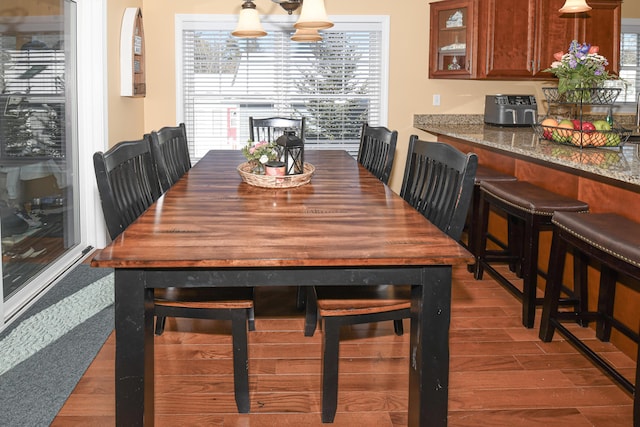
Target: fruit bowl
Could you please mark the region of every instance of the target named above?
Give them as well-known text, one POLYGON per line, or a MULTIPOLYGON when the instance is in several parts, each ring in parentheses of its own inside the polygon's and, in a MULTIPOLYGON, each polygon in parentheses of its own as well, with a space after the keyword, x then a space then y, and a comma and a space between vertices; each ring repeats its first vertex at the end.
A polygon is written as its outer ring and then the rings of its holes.
POLYGON ((592 122, 566 119, 558 120, 551 118, 546 118, 539 123, 532 126, 540 139, 548 140, 556 143, 573 146, 581 148, 606 147, 620 147, 625 143, 631 134, 631 131, 623 128, 613 127, 604 120, 597 120, 592 122))

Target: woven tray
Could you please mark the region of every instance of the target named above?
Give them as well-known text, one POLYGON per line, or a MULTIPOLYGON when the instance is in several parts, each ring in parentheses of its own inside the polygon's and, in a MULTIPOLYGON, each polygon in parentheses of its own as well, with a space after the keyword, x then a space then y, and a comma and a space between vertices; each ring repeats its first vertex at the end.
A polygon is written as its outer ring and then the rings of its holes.
POLYGON ((259 175, 252 173, 252 166, 248 162, 244 162, 237 167, 239 173, 244 182, 254 186, 266 188, 288 188, 297 187, 309 183, 313 174, 315 171, 315 167, 309 163, 304 163, 304 172, 301 174, 279 176, 259 175))

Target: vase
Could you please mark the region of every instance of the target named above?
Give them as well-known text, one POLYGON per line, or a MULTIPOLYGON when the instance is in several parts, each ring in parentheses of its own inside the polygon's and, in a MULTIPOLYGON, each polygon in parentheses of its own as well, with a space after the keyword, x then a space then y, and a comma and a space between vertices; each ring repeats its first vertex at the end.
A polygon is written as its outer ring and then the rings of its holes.
POLYGON ((252 173, 256 174, 257 175, 264 175, 265 173, 265 171, 264 164, 259 161, 253 161, 251 162, 252 166, 252 173))

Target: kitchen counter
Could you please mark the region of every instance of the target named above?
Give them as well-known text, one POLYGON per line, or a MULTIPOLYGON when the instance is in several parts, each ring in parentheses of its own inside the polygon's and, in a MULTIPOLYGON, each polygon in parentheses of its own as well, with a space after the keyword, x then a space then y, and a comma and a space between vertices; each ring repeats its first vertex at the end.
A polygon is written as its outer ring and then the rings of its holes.
MULTIPOLYGON (((449 144, 465 152, 474 152, 478 154, 479 163, 556 193, 588 203, 590 212, 596 213, 607 212, 617 213, 640 223, 640 160, 639 145, 626 143, 622 148, 579 148, 538 139, 532 128, 503 128, 484 125, 482 115, 415 115, 414 127, 437 136, 438 140, 449 144)), ((638 328, 637 308, 640 303, 640 296, 630 287, 619 285, 616 289, 616 309, 620 314, 619 319, 630 328, 638 328)), ((612 336, 612 342, 630 356, 637 353, 636 343, 620 335, 612 336)), ((540 266, 547 265, 550 245, 550 231, 542 232, 540 247, 540 266)), ((497 220, 495 227, 498 235, 506 235, 506 224, 497 220)), ((591 267, 589 273, 590 283, 596 283, 599 277, 591 267)), ((589 301, 597 301, 597 293, 589 292, 589 301)), ((624 123, 614 117, 614 121, 625 128, 624 123)))
POLYGON ((579 148, 539 139, 531 127, 512 128, 484 125, 482 115, 414 115, 414 127, 437 136, 444 136, 479 145, 485 148, 553 167, 566 168, 579 175, 587 175, 593 179, 613 180, 614 184, 640 192, 640 145, 628 142, 619 148, 579 148))

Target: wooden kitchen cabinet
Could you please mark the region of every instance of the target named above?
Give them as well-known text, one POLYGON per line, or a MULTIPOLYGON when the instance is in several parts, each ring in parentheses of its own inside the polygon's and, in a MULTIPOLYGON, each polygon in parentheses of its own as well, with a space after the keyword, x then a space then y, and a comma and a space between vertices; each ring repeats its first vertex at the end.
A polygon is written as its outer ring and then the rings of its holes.
POLYGON ((477 17, 476 10, 477 0, 448 0, 430 4, 430 38, 431 39, 429 78, 470 78, 475 77, 474 59, 477 42, 476 34, 477 24, 477 17))
POLYGON ((609 59, 609 69, 617 74, 619 67, 620 23, 621 0, 593 0, 589 2, 592 8, 590 12, 575 14, 561 14, 557 11, 563 6, 564 0, 446 0, 431 3, 431 33, 430 78, 462 78, 508 80, 552 79, 553 75, 541 71, 552 65, 554 53, 567 50, 571 41, 575 39, 581 43, 585 42, 600 46, 600 53, 609 59), (447 46, 442 29, 440 19, 451 10, 462 7, 466 8, 468 26, 472 26, 466 34, 467 46, 464 72, 448 70, 451 59, 442 53, 447 46))
POLYGON ((609 63, 608 70, 618 74, 620 66, 621 11, 622 2, 619 0, 589 0, 588 4, 592 7, 592 10, 583 14, 577 23, 576 38, 579 42, 587 42, 600 47, 599 53, 603 56, 607 58, 609 63))
POLYGON ((553 78, 552 74, 541 71, 550 66, 554 59, 553 54, 560 51, 567 52, 570 42, 575 39, 580 43, 589 43, 600 47, 599 53, 607 58, 609 62, 608 70, 616 74, 619 72, 620 60, 621 14, 621 0, 591 0, 587 3, 593 8, 589 12, 574 14, 558 14, 558 9, 563 5, 565 0, 537 0, 540 2, 538 18, 541 36, 538 41, 538 52, 535 60, 540 62, 535 69, 534 77, 545 79, 553 78))
POLYGON ((479 7, 480 14, 478 31, 479 47, 477 78, 515 79, 522 77, 531 77, 534 71, 534 59, 537 33, 536 28, 536 4, 539 0, 480 0, 479 7))

